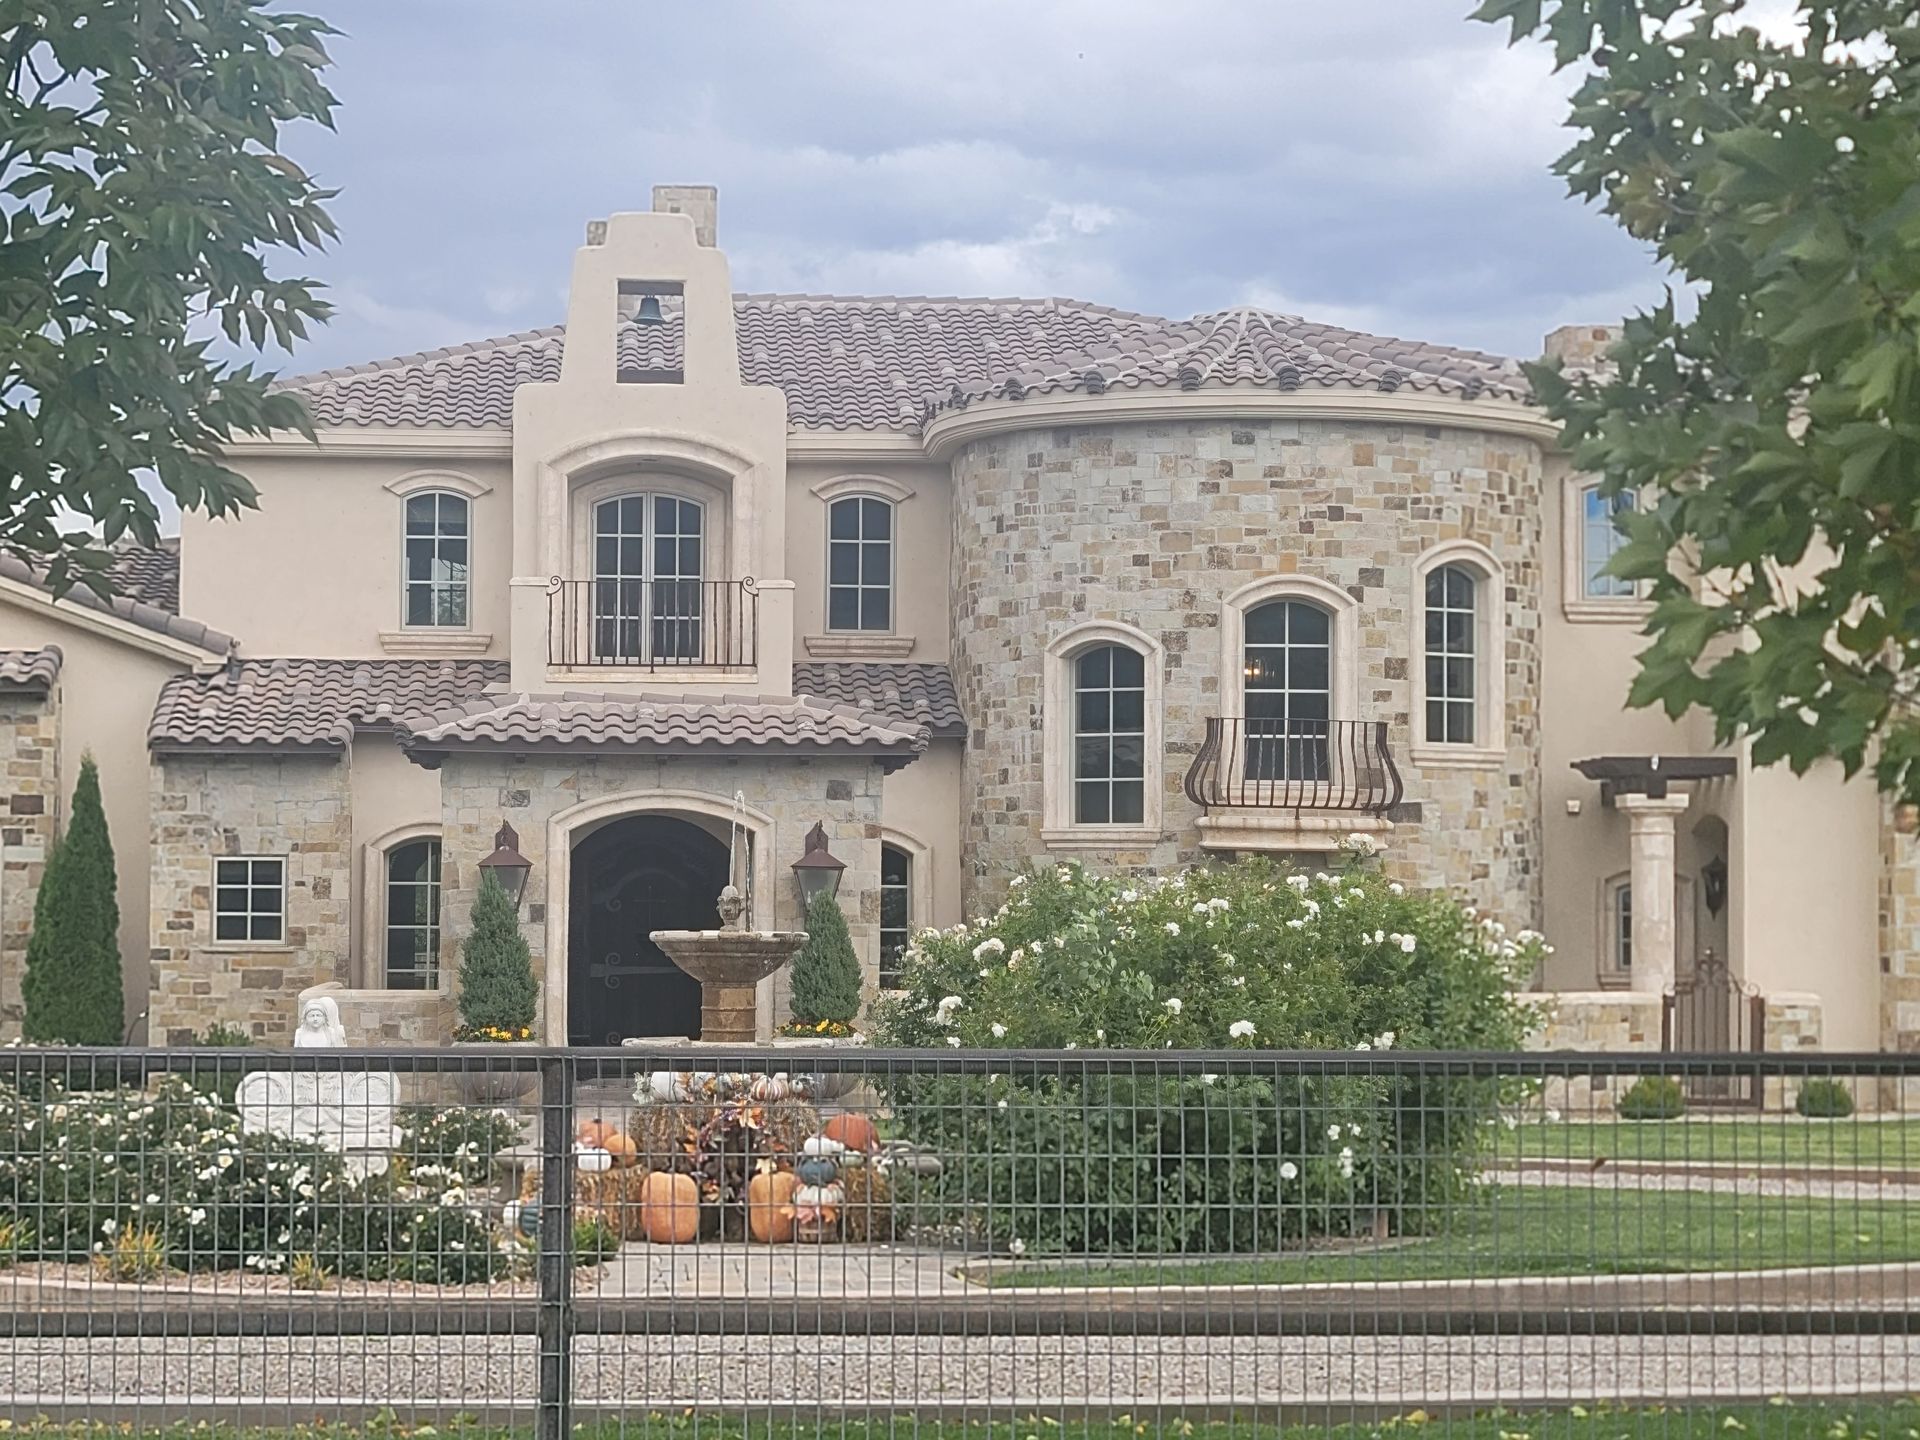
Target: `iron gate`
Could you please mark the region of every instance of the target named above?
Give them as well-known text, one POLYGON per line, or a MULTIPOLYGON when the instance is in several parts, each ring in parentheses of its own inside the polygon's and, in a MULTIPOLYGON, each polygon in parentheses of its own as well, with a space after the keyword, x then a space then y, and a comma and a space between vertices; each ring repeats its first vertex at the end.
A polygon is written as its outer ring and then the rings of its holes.
MULTIPOLYGON (((1688 974, 1677 978, 1674 988, 1663 1000, 1662 1050, 1703 1056, 1756 1054, 1765 1051, 1765 996, 1733 974, 1726 960, 1709 948, 1703 951, 1688 974)), ((1758 1108, 1765 1095, 1753 1068, 1731 1066, 1721 1069, 1709 1066, 1688 1071, 1684 1080, 1689 1100, 1696 1104, 1758 1108)))

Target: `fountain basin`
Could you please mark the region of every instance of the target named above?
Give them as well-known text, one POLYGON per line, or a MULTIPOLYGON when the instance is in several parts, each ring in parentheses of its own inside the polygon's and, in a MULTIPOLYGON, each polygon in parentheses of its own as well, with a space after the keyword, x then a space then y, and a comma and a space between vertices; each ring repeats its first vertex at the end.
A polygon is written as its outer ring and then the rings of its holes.
POLYGON ((749 931, 729 928, 716 930, 664 930, 651 932, 650 938, 675 964, 702 984, 701 1043, 753 1043, 755 1034, 757 984, 792 959, 807 940, 807 932, 749 931))

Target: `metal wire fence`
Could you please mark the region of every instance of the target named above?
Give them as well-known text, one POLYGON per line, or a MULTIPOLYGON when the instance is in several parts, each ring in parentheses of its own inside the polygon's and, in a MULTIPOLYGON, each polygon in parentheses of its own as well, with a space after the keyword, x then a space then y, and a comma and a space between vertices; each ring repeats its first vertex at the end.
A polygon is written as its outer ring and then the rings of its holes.
POLYGON ((1920 1389, 1920 1056, 1337 1053, 895 1052, 861 1049, 706 1049, 663 1043, 613 1050, 4 1051, 0 1063, 0 1421, 103 1422, 146 1430, 199 1421, 276 1430, 317 1423, 633 1436, 1154 1434, 1427 1422, 1494 1439, 1536 1433, 1503 1416, 1549 1413, 1598 1435, 1764 1427, 1871 1401, 1901 1435, 1920 1419, 1894 1399, 1920 1389))

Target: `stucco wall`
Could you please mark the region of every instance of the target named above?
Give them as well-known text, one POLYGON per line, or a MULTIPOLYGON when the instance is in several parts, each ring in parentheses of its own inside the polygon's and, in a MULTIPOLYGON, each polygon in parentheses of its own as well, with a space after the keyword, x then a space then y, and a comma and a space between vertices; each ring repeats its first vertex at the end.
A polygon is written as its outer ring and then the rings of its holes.
MULTIPOLYGON (((598 820, 620 813, 673 813, 675 795, 691 792, 724 816, 736 791, 744 792, 748 805, 768 818, 758 842, 753 923, 764 928, 800 929, 803 919, 789 866, 802 852, 805 833, 817 821, 824 824, 832 851, 846 866, 838 893, 854 944, 872 983, 877 950, 882 779, 880 767, 868 759, 833 757, 787 760, 597 757, 590 764, 553 758, 455 755, 442 768, 442 966, 454 975, 478 890, 477 861, 491 851, 494 834, 503 819, 518 830, 521 851, 533 864, 523 905, 524 926, 545 991, 540 1026, 555 1043, 565 1039, 565 1018, 552 1003, 565 963, 564 887, 571 853, 553 851, 549 833, 587 803, 625 797, 598 820)), ((784 974, 772 988, 770 1020, 784 1019, 784 974)))
POLYGON ((298 992, 318 983, 344 979, 350 934, 351 844, 346 763, 337 757, 161 757, 153 764, 152 917, 154 985, 149 1030, 156 1043, 185 1044, 214 1021, 242 1025, 263 1045, 290 1044, 298 992), (214 858, 223 855, 285 856, 287 881, 284 943, 277 945, 212 942, 212 875, 214 858))
POLYGON ((912 764, 885 778, 881 813, 883 824, 930 848, 931 872, 926 889, 928 912, 911 916, 914 927, 948 927, 963 919, 959 835, 961 831, 963 741, 950 739, 932 741, 927 752, 912 764))
MULTIPOLYGON (((911 651, 887 650, 887 659, 940 663, 948 657, 950 620, 948 575, 950 515, 950 475, 944 468, 930 465, 795 463, 788 470, 786 516, 787 530, 786 559, 788 574, 796 584, 794 653, 798 660, 810 658, 805 637, 826 634, 826 561, 828 500, 813 492, 816 485, 853 475, 875 475, 909 488, 912 496, 895 502, 894 636, 914 639, 911 651)), ((834 637, 854 644, 867 637, 856 634, 834 637)))
POLYGON ((438 774, 410 763, 389 736, 366 731, 356 736, 348 761, 353 870, 356 898, 352 918, 351 985, 377 987, 384 974, 384 932, 379 922, 384 876, 369 857, 369 846, 377 845, 405 826, 429 825, 437 829, 442 820, 438 774))
POLYGON ((126 1013, 130 1024, 146 1009, 149 986, 149 805, 147 728, 160 684, 185 665, 132 647, 59 618, 0 603, 0 649, 35 649, 50 643, 61 647, 59 814, 65 815, 84 755, 92 753, 99 771, 104 808, 115 856, 126 1013))
POLYGON ((1141 627, 1164 646, 1164 833, 1155 844, 1089 857, 1096 863, 1159 868, 1201 860, 1195 810, 1179 791, 1185 768, 1222 703, 1221 611, 1226 597, 1253 580, 1290 573, 1334 583, 1358 602, 1356 675, 1347 715, 1388 722, 1407 798, 1384 862, 1392 873, 1457 888, 1516 925, 1537 925, 1540 902, 1537 688, 1541 572, 1540 453, 1532 442, 1475 432, 1344 421, 1263 419, 1194 421, 1023 431, 966 442, 954 455, 954 676, 973 729, 967 754, 963 871, 969 911, 994 903, 1010 875, 1043 854, 1042 713, 1046 646, 1072 623, 1100 617, 1141 627), (1463 539, 1489 547, 1505 566, 1506 760, 1489 769, 1420 769, 1410 752, 1412 586, 1416 559, 1436 543, 1463 539))
POLYGON ((505 460, 436 461, 427 456, 377 459, 295 456, 246 458, 242 468, 259 491, 259 509, 227 522, 185 513, 181 528, 181 613, 240 638, 251 656, 376 657, 386 653, 379 635, 402 630, 404 498, 384 487, 422 471, 450 471, 488 489, 470 500, 470 631, 492 636, 487 650, 462 652, 507 655, 511 532, 511 472, 505 460))

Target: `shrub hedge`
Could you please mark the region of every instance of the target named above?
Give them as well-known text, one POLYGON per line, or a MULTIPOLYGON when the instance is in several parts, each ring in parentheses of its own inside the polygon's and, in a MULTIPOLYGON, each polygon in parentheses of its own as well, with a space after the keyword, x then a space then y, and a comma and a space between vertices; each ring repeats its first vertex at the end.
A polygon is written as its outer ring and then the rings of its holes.
MULTIPOLYGON (((923 931, 903 955, 903 993, 880 1006, 877 1029, 882 1044, 987 1049, 1507 1049, 1519 1046, 1534 1019, 1511 995, 1547 951, 1539 935, 1515 935, 1445 896, 1412 892, 1350 859, 1333 872, 1295 873, 1256 859, 1146 882, 1061 865, 1022 878, 995 916, 945 931, 923 931)), ((1438 1075, 1207 1074, 1160 1077, 1063 1069, 1045 1076, 905 1077, 888 1086, 902 1131, 944 1156, 941 1176, 915 1183, 917 1201, 978 1237, 1032 1253, 1230 1253, 1377 1228, 1417 1232, 1466 1186, 1501 1097, 1493 1083, 1438 1075)))

